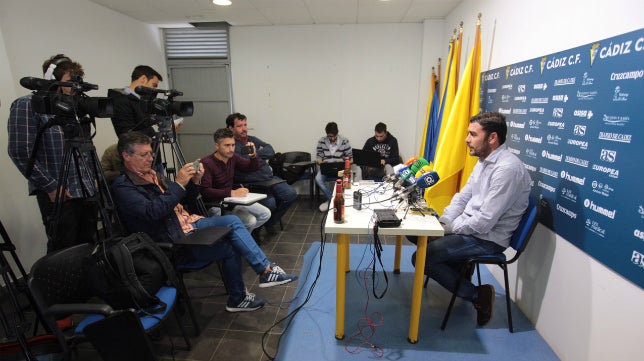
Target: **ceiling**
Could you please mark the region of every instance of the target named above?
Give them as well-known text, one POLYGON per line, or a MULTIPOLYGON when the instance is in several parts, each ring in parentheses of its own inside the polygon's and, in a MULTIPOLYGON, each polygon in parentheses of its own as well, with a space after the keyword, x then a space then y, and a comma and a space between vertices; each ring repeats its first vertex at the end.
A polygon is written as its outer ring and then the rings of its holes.
POLYGON ((463 0, 288 0, 232 0, 231 6, 216 6, 209 0, 90 0, 90 1, 149 24, 156 24, 166 26, 177 25, 195 22, 215 22, 224 21, 233 26, 303 25, 310 24, 357 24, 380 23, 419 23, 426 19, 443 19, 463 0))

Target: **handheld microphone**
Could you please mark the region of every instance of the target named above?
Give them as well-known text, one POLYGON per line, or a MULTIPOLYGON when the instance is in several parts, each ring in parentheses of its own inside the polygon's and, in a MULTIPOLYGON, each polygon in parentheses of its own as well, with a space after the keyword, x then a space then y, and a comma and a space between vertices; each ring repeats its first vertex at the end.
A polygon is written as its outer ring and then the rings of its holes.
POLYGON ((31 77, 24 77, 20 79, 20 85, 27 89, 32 90, 48 90, 54 86, 55 80, 48 80, 39 78, 31 77))
POLYGON ((427 165, 426 165, 419 169, 414 176, 418 179, 419 178, 423 175, 422 174, 429 172, 432 170, 431 166, 427 165))
POLYGON ((423 158, 419 158, 411 164, 408 168, 402 170, 401 175, 401 179, 413 185, 416 181, 416 178, 413 176, 424 166, 429 166, 429 162, 423 158))
POLYGON ((421 175, 418 179, 415 180, 415 183, 403 189, 399 194, 401 196, 405 196, 409 194, 417 189, 425 189, 430 187, 436 184, 440 179, 438 175, 435 171, 431 171, 421 175))
POLYGON ((429 162, 426 159, 422 158, 418 158, 410 167, 414 174, 420 170, 423 166, 429 166, 429 162))
POLYGON ((404 165, 408 166, 415 162, 420 157, 416 156, 414 156, 410 158, 406 161, 405 161, 404 165))

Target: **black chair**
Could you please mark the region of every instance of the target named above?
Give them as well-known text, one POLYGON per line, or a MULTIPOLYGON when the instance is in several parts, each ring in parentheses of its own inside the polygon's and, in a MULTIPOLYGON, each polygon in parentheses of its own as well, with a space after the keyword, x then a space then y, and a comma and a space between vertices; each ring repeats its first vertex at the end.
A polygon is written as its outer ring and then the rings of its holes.
MULTIPOLYGON (((89 303, 91 296, 86 285, 83 269, 83 261, 95 248, 89 244, 81 244, 46 255, 37 261, 31 268, 31 276, 28 282, 28 287, 34 301, 36 312, 47 330, 55 336, 62 349, 65 360, 71 360, 71 350, 79 343, 88 340, 84 332, 86 328, 96 331, 105 320, 123 311, 114 309, 105 303, 89 303), (56 316, 86 315, 70 334, 62 332, 56 324, 56 316)), ((180 295, 176 287, 168 286, 163 286, 155 295, 167 305, 164 311, 149 316, 146 312, 139 312, 138 321, 141 327, 124 329, 108 329, 107 333, 123 333, 134 339, 146 338, 145 333, 151 332, 161 325, 170 312, 174 311, 175 317, 186 344, 187 349, 191 349, 191 343, 186 334, 181 320, 174 307, 176 302, 180 295), (140 330, 144 330, 144 335, 139 334, 140 330)), ((135 345, 137 349, 132 351, 131 355, 141 355, 154 353, 149 343, 142 342, 135 345)), ((101 343, 101 348, 122 347, 108 340, 95 341, 101 343)), ((133 360, 143 359, 131 357, 126 359, 133 360)), ((105 360, 117 360, 111 359, 106 355, 105 360)), ((145 359, 154 359, 154 355, 145 359)), ((103 324, 108 328, 110 323, 103 324)))
MULTIPOLYGON (((508 275, 508 265, 517 261, 525 249, 538 222, 541 212, 540 206, 536 202, 534 198, 530 195, 528 206, 521 220, 510 241, 510 245, 516 252, 512 258, 508 260, 504 253, 474 257, 467 259, 461 268, 461 272, 462 276, 454 289, 458 290, 460 286, 460 280, 468 275, 469 271, 475 267, 477 272, 479 286, 481 282, 479 267, 480 264, 492 264, 497 265, 503 269, 505 285, 506 303, 509 327, 509 331, 513 333, 513 327, 511 311, 511 302, 508 275)), ((456 293, 453 294, 440 328, 444 331, 456 298, 456 293)), ((426 285, 428 276, 424 284, 426 285)))
POLYGON ((294 170, 297 169, 296 174, 301 173, 300 177, 294 180, 291 184, 301 180, 308 180, 309 184, 309 196, 311 204, 315 204, 315 178, 317 170, 315 161, 312 161, 311 153, 300 151, 284 152, 284 160, 282 172, 284 174, 288 173, 290 167, 294 170), (304 172, 300 171, 304 168, 304 172))

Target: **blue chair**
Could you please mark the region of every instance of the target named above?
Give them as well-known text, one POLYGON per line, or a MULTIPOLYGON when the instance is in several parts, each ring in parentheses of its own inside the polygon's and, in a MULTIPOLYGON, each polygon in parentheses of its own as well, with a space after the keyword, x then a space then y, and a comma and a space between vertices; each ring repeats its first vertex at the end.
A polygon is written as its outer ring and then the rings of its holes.
MULTIPOLYGON (((87 340, 84 330, 89 326, 111 317, 123 310, 116 310, 104 303, 88 303, 92 297, 87 287, 83 269, 83 260, 90 255, 94 247, 90 244, 80 244, 47 255, 41 258, 32 266, 28 283, 28 288, 32 296, 38 317, 48 331, 55 335, 63 351, 63 358, 67 360, 71 359, 71 350, 79 343, 87 340), (69 315, 86 315, 71 334, 62 332, 56 325, 56 317, 69 315)), ((166 308, 157 313, 152 313, 148 311, 136 310, 141 328, 145 333, 141 337, 157 328, 172 311, 185 341, 187 350, 191 348, 191 344, 186 334, 180 318, 175 308, 176 301, 182 296, 176 286, 163 286, 155 295, 166 304, 166 308)), ((142 342, 139 346, 145 348, 132 354, 149 354, 153 349, 144 349, 150 345, 142 342)), ((109 332, 121 333, 136 332, 136 329, 130 327, 126 329, 114 329, 109 332)), ((154 355, 148 359, 157 359, 154 355)))
MULTIPOLYGON (((513 327, 511 311, 511 302, 508 275, 508 265, 517 261, 525 249, 532 234, 539 220, 541 212, 540 206, 536 202, 534 198, 530 195, 528 206, 521 220, 510 241, 510 245, 516 252, 512 258, 508 260, 504 253, 474 257, 467 259, 464 263, 461 269, 461 273, 465 278, 474 265, 477 271, 478 283, 481 286, 481 281, 479 267, 480 264, 490 264, 497 265, 503 269, 505 285, 506 303, 509 327, 509 331, 513 333, 513 327)), ((440 328, 444 331, 456 298, 456 293, 454 292, 440 328)), ((459 290, 461 277, 455 288, 459 290)))

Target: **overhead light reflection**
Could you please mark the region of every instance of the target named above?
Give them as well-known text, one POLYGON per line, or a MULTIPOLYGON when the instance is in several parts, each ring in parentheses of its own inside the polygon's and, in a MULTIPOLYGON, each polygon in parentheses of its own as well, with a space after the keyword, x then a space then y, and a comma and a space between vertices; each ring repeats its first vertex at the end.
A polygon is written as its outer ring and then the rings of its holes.
POLYGON ((233 3, 229 0, 212 0, 213 4, 223 6, 228 6, 232 4, 233 3))

